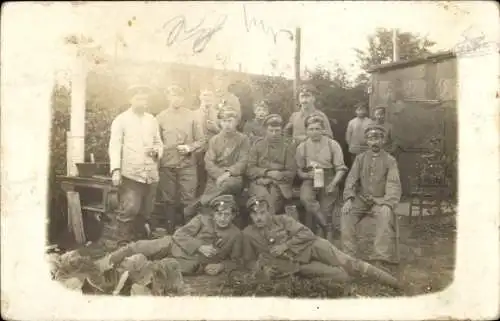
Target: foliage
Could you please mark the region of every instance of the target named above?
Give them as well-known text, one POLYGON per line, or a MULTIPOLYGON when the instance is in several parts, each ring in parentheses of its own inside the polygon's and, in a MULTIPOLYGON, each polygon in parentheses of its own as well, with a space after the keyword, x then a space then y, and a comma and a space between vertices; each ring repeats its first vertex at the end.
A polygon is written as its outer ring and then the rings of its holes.
MULTIPOLYGON (((374 34, 370 35, 368 38, 368 49, 366 50, 355 49, 357 56, 362 68, 366 70, 373 66, 392 61, 393 51, 393 44, 392 40, 393 36, 393 30, 382 28, 377 28, 374 34)), ((435 42, 430 40, 425 36, 421 36, 410 32, 398 32, 397 39, 399 46, 399 55, 401 60, 408 60, 423 56, 432 53, 429 49, 435 45, 435 42)))

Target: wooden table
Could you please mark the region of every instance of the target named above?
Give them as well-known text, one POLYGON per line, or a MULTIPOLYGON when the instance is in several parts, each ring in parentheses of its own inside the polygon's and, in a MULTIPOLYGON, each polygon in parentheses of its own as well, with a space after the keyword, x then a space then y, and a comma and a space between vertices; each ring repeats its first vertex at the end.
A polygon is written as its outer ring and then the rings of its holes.
POLYGON ((116 195, 118 189, 112 185, 111 177, 101 176, 86 177, 58 176, 55 178, 65 193, 68 201, 68 227, 73 233, 77 242, 81 244, 85 243, 86 239, 84 230, 83 229, 83 222, 82 211, 91 212, 95 214, 105 214, 113 210, 110 204, 110 195, 116 195), (82 204, 80 200, 80 196, 78 190, 82 188, 86 188, 100 190, 102 197, 100 203, 82 204))

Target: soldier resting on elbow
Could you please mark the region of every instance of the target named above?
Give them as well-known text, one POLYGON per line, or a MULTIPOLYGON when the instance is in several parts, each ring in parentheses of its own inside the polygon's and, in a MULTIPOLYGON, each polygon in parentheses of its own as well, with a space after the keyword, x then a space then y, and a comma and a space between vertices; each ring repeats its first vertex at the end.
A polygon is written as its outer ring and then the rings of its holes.
POLYGON ((295 262, 298 267, 298 273, 304 276, 325 278, 337 283, 349 283, 355 275, 371 277, 384 284, 395 287, 399 287, 399 283, 394 277, 370 264, 345 254, 332 244, 326 240, 317 236, 308 228, 287 215, 271 215, 266 198, 252 197, 247 203, 252 221, 251 225, 243 230, 243 257, 248 267, 254 270, 258 267, 262 267, 262 258, 268 258, 263 260, 264 264, 270 264, 279 267, 271 273, 281 274, 279 269, 280 264, 273 261, 295 262))
POLYGON ((210 275, 216 275, 236 264, 241 255, 241 232, 232 222, 236 214, 236 204, 232 195, 223 195, 214 199, 210 204, 213 213, 212 216, 200 214, 195 217, 188 223, 175 232, 173 236, 168 235, 158 239, 150 240, 143 240, 131 243, 109 254, 98 263, 102 270, 109 269, 126 258, 136 254, 142 254, 151 260, 161 259, 167 257, 172 257, 179 261, 182 274, 192 274, 202 271, 210 275))

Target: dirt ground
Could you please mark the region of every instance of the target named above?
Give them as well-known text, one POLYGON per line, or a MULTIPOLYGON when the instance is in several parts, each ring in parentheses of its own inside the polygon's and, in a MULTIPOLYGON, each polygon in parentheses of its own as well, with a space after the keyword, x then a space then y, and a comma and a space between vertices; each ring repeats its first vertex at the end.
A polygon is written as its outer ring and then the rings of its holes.
MULTIPOLYGON (((365 280, 356 281, 342 294, 329 295, 318 293, 308 293, 317 291, 314 286, 308 285, 308 289, 301 290, 305 285, 294 286, 298 292, 304 291, 304 297, 335 297, 344 296, 365 297, 402 295, 408 296, 441 291, 452 283, 455 258, 455 245, 456 233, 455 216, 445 216, 427 217, 409 222, 407 217, 401 215, 399 219, 401 240, 400 245, 401 264, 390 271, 404 283, 404 290, 397 292, 387 287, 365 280)), ((229 283, 227 275, 212 277, 200 275, 201 276, 185 276, 184 279, 189 288, 192 295, 214 295, 235 294, 229 288, 233 283, 229 283)), ((360 224, 360 231, 367 236, 361 242, 361 257, 369 254, 373 232, 373 219, 365 218, 360 224)), ((103 249, 94 244, 79 249, 82 254, 97 257, 104 255, 103 249)), ((289 292, 272 289, 266 289, 265 294, 274 296, 289 292)), ((243 295, 260 295, 249 290, 239 288, 236 293, 243 291, 243 295)), ((338 239, 334 244, 340 247, 338 239)), ((299 292, 293 296, 302 296, 299 292)))

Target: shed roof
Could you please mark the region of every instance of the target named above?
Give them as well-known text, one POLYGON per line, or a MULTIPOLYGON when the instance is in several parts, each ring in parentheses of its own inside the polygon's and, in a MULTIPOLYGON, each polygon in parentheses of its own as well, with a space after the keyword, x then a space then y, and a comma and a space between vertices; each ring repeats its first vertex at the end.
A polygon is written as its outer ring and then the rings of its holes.
POLYGON ((451 51, 440 52, 436 53, 409 60, 393 62, 372 66, 368 71, 369 73, 380 72, 396 69, 400 69, 424 63, 430 60, 433 61, 443 60, 455 58, 457 56, 451 51))

